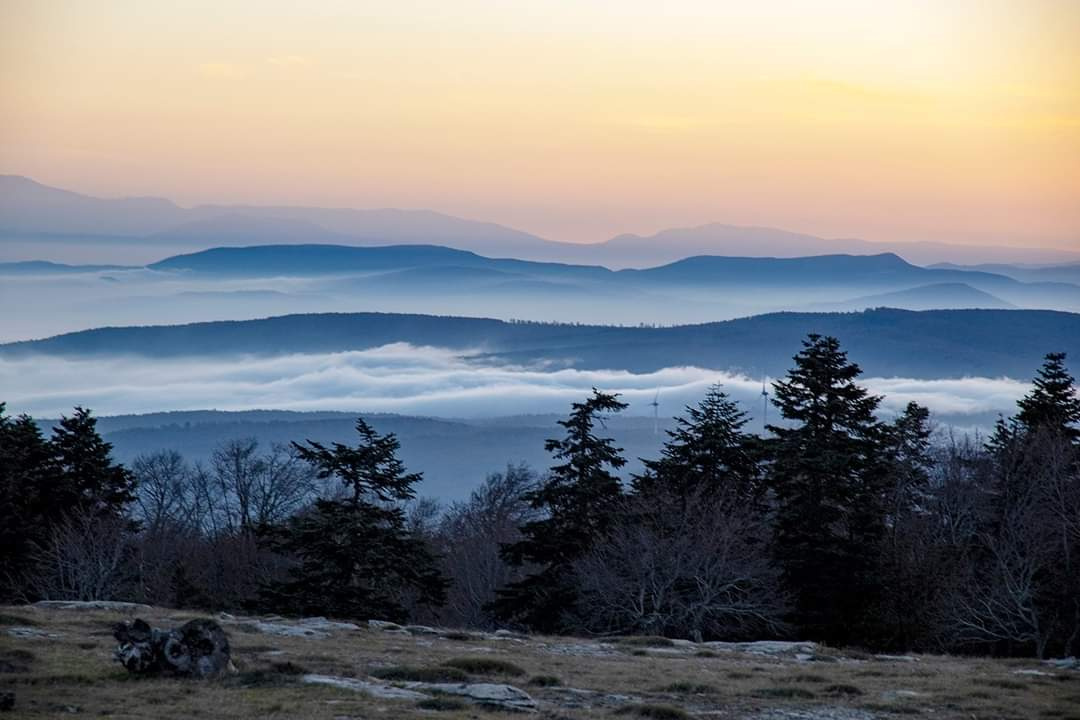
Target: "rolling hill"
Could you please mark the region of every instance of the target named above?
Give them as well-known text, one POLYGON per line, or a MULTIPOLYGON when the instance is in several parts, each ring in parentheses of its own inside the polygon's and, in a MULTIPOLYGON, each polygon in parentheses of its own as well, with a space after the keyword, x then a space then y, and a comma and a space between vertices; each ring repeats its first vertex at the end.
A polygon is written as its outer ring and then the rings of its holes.
POLYGON ((937 310, 920 312, 880 309, 849 313, 776 313, 722 322, 670 327, 630 327, 506 322, 492 319, 406 314, 352 313, 289 315, 256 320, 210 322, 171 326, 99 328, 33 341, 0 344, 0 356, 52 355, 78 357, 122 354, 157 358, 203 356, 230 357, 364 350, 396 342, 442 347, 488 362, 650 372, 667 367, 686 365, 776 376, 783 374, 807 333, 835 335, 869 375, 923 378, 954 378, 974 375, 1028 377, 1047 351, 1064 351, 1080 357, 1080 314, 1049 311, 1007 310, 937 310))
POLYGON ((838 303, 837 307, 856 308, 889 305, 910 309, 984 307, 1020 307, 1080 310, 1080 285, 1047 282, 1027 283, 1002 275, 981 271, 918 267, 891 253, 872 255, 834 255, 788 258, 697 256, 649 269, 611 271, 604 267, 490 258, 466 251, 431 245, 408 245, 373 247, 307 244, 217 248, 168 258, 148 266, 153 270, 242 277, 365 274, 396 271, 393 290, 426 293, 437 287, 453 287, 487 293, 487 282, 501 282, 505 291, 559 292, 560 287, 580 293, 602 285, 605 291, 650 292, 715 291, 718 299, 736 300, 733 294, 747 295, 757 290, 783 291, 795 297, 810 289, 817 293, 797 303, 838 303), (956 292, 956 285, 968 286, 970 292, 956 292), (543 280, 541 286, 527 281, 543 280), (941 286, 954 287, 950 293, 941 286))

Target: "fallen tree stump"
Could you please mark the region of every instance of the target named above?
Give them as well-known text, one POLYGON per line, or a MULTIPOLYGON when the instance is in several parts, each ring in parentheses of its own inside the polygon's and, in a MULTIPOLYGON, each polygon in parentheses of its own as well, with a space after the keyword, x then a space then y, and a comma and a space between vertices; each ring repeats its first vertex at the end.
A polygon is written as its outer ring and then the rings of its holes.
POLYGON ((201 678, 218 676, 233 669, 230 657, 230 647, 225 632, 217 622, 207 619, 192 620, 177 628, 169 630, 154 628, 140 618, 129 623, 125 622, 117 624, 114 629, 114 636, 120 644, 115 651, 115 658, 130 672, 135 674, 187 676, 201 678))

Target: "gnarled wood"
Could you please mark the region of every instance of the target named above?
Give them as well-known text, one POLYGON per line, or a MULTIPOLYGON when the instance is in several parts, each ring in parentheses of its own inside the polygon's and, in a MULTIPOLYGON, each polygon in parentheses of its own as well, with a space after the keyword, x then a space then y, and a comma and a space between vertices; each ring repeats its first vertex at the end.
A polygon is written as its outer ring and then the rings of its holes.
POLYGON ((226 634, 219 624, 212 620, 204 619, 192 620, 178 628, 167 630, 153 628, 143 620, 137 619, 130 623, 120 623, 114 627, 114 635, 120 644, 115 651, 115 657, 130 672, 138 674, 154 674, 188 676, 202 678, 220 675, 231 668, 229 643, 226 634))

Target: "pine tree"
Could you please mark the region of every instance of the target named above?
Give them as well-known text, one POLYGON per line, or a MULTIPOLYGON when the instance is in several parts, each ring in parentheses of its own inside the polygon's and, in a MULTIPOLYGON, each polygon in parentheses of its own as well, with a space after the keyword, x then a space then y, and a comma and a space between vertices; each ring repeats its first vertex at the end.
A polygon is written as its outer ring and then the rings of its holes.
POLYGON ((1066 438, 1073 443, 1080 442, 1080 398, 1077 394, 1074 379, 1069 373, 1064 363, 1067 354, 1058 352, 1046 354, 1044 363, 1033 381, 1034 389, 1018 402, 1020 411, 1016 417, 1017 421, 1030 432, 1045 431, 1066 438))
POLYGON ((685 407, 686 417, 676 418, 676 429, 669 431, 660 460, 644 460, 646 472, 634 479, 634 489, 640 495, 687 499, 701 495, 723 507, 734 505, 752 505, 760 501, 763 491, 760 468, 760 440, 742 431, 749 418, 718 384, 710 387, 699 405, 685 407))
POLYGON ((795 365, 786 379, 774 383, 774 402, 790 425, 769 427, 773 434, 770 482, 776 501, 774 552, 786 586, 794 601, 793 620, 806 637, 841 644, 848 641, 864 619, 864 609, 871 605, 877 589, 878 549, 884 526, 884 486, 888 473, 881 460, 883 428, 874 415, 880 401, 854 382, 862 370, 849 361, 835 338, 811 334, 795 358, 795 365))
POLYGON ((547 440, 545 447, 557 462, 544 483, 527 497, 532 507, 547 513, 544 518, 528 523, 521 528, 523 540, 503 548, 504 559, 516 566, 530 565, 539 566, 536 572, 500 591, 491 609, 497 617, 524 625, 538 631, 553 632, 564 628, 567 615, 573 608, 576 594, 569 577, 569 565, 607 533, 613 522, 622 492, 620 480, 613 472, 627 464, 611 438, 598 437, 594 432, 597 423, 602 422, 604 414, 617 412, 628 406, 616 396, 593 389, 592 396, 583 403, 573 403, 569 417, 558 422, 566 431, 564 438, 547 440))
POLYGON ((408 533, 402 502, 414 498, 413 486, 423 478, 419 473, 408 473, 397 454, 401 444, 393 434, 380 435, 361 418, 355 425, 361 441, 354 447, 334 442, 331 448, 310 440, 304 445, 293 443, 299 455, 316 467, 320 478, 338 478, 344 486, 345 496, 338 499, 321 499, 270 534, 277 549, 296 559, 288 581, 264 589, 267 602, 285 612, 304 614, 320 613, 355 618, 377 618, 404 621, 407 614, 403 603, 407 595, 426 605, 439 605, 445 597, 446 584, 423 540, 408 533))

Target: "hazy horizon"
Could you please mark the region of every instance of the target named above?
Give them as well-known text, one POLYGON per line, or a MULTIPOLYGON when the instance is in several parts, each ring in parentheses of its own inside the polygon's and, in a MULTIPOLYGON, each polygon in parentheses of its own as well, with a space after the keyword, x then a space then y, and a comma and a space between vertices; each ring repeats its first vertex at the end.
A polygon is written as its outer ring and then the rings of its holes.
POLYGON ((424 208, 489 221, 563 242, 598 242, 623 233, 643 234, 713 222, 783 228, 829 238, 1080 249, 1080 5, 1063 0, 882 4, 836 0, 816 4, 674 2, 660 9, 650 3, 548 3, 543 7, 472 0, 456 5, 327 2, 312 10, 280 2, 165 5, 15 0, 0 11, 0 169, 102 197, 158 195, 188 206, 209 203, 424 208))

